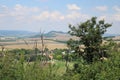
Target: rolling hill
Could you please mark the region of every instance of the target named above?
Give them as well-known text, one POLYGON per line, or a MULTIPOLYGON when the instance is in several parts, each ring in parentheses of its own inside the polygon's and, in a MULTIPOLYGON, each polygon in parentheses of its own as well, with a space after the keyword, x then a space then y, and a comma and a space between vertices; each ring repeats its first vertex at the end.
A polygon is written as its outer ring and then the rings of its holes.
MULTIPOLYGON (((27 38, 40 38, 40 33, 38 32, 22 31, 18 30, 0 30, 0 37, 14 37, 27 38)), ((47 33, 44 33, 44 37, 47 39, 61 40, 68 40, 70 38, 76 38, 71 36, 66 32, 58 31, 51 31, 47 33)), ((102 35, 106 37, 113 36, 113 37, 116 36, 120 36, 117 34, 113 34, 105 33, 107 34, 102 35)))
POLYGON ((0 30, 0 36, 3 37, 26 37, 34 35, 38 34, 37 33, 28 31, 24 31, 14 30, 0 30))

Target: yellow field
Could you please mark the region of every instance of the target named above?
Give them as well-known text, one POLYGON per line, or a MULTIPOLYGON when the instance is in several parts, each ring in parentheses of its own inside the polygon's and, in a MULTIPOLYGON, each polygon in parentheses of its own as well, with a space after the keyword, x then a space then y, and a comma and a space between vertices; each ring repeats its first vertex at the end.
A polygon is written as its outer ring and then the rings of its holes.
MULTIPOLYGON (((17 40, 13 42, 0 42, 0 45, 3 45, 6 49, 10 50, 8 49, 22 49, 20 48, 29 49, 34 49, 35 48, 35 44, 37 44, 37 48, 41 49, 41 43, 40 39, 37 39, 37 43, 35 43, 35 40, 31 39, 27 39, 25 40, 17 40)), ((55 49, 56 48, 62 49, 67 48, 66 44, 61 43, 50 40, 44 40, 44 43, 45 47, 51 50, 55 49)), ((1 49, 1 48, 0 47, 0 49, 1 49)))
MULTIPOLYGON (((18 45, 8 45, 4 47, 7 49, 22 49, 20 48, 29 49, 34 49, 35 46, 32 44, 31 44, 28 46, 24 44, 20 44, 18 45)), ((56 48, 58 48, 62 49, 67 48, 65 44, 48 44, 44 45, 49 49, 52 50, 56 48)), ((41 49, 41 46, 40 45, 36 46, 40 49, 41 49)))

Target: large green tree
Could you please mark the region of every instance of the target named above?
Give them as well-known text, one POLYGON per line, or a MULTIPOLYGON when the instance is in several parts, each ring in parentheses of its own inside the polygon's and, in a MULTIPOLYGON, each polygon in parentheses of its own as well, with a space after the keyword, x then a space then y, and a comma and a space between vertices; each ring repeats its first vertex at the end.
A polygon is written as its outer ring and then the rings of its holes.
POLYGON ((105 51, 104 47, 103 49, 101 45, 103 41, 103 34, 106 32, 107 28, 112 26, 112 24, 107 23, 106 24, 104 20, 99 20, 98 22, 97 17, 92 17, 91 19, 79 24, 75 25, 76 26, 72 25, 69 25, 70 31, 68 32, 70 35, 78 37, 78 39, 76 40, 70 39, 67 44, 68 44, 68 45, 70 48, 75 50, 78 55, 76 56, 83 56, 85 60, 86 58, 87 62, 91 62, 95 59, 97 59, 101 57, 105 56, 105 51), (79 49, 81 48, 80 45, 84 45, 85 46, 84 51, 84 52, 79 49))

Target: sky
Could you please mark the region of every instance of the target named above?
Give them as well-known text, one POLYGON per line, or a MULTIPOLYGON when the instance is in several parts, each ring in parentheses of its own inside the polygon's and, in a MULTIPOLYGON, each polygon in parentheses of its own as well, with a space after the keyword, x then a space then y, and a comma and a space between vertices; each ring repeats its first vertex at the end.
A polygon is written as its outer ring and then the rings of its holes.
POLYGON ((116 34, 120 34, 120 0, 0 0, 0 30, 20 30, 29 31, 38 32, 41 30, 46 32, 54 30, 57 31, 61 31, 66 32, 69 30, 68 25, 70 24, 75 25, 85 21, 91 18, 92 17, 96 16, 98 20, 104 19, 106 22, 107 23, 112 23, 112 27, 109 28, 107 32, 107 33, 116 34))

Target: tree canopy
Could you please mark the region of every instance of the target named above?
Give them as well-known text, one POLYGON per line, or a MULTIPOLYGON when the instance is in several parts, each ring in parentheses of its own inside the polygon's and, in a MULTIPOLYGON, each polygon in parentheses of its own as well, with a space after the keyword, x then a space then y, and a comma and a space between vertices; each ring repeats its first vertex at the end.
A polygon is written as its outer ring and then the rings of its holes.
POLYGON ((68 45, 70 48, 75 50, 79 57, 80 56, 82 55, 88 62, 92 62, 94 60, 92 59, 98 58, 106 56, 102 54, 105 54, 105 49, 103 49, 101 45, 103 41, 103 34, 108 30, 106 29, 112 26, 112 24, 106 23, 105 24, 105 20, 99 20, 98 22, 97 17, 92 17, 91 19, 84 22, 76 25, 77 26, 71 25, 69 25, 70 31, 68 32, 70 35, 78 37, 80 39, 76 40, 70 39, 67 44, 68 44, 68 45), (84 51, 84 52, 80 50, 80 45, 84 45, 85 46, 84 51))

